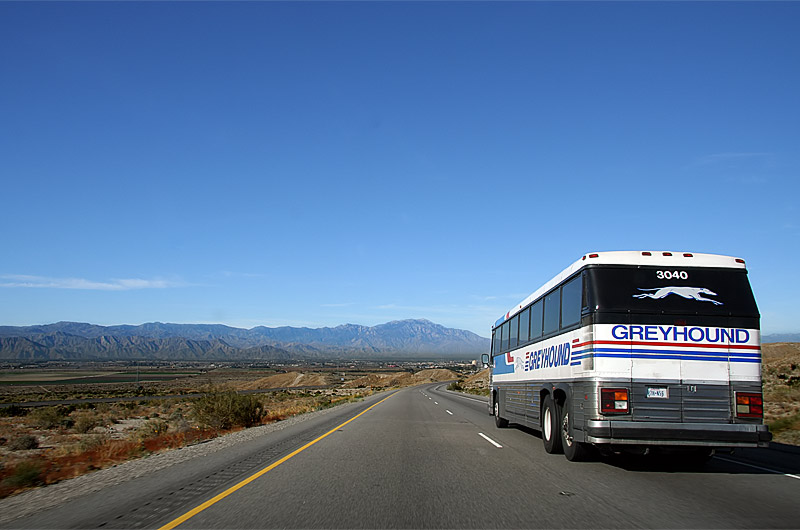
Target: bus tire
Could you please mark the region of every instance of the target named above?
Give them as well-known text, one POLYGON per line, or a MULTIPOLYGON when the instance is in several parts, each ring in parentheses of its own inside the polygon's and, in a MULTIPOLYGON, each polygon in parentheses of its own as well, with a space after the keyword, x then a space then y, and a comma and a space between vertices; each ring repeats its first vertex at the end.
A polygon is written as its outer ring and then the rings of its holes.
POLYGON ((542 439, 544 444, 545 451, 550 454, 558 454, 562 452, 562 439, 559 433, 560 427, 560 415, 556 404, 549 394, 544 399, 541 418, 542 439))
POLYGON ((495 423, 498 428, 506 428, 509 423, 507 419, 500 417, 500 412, 499 401, 495 398, 493 407, 494 413, 495 423))
POLYGON ((591 454, 591 449, 589 444, 574 441, 572 435, 572 428, 570 422, 570 401, 566 400, 562 408, 560 424, 560 432, 562 445, 565 456, 569 461, 576 462, 584 461, 588 460, 591 454))

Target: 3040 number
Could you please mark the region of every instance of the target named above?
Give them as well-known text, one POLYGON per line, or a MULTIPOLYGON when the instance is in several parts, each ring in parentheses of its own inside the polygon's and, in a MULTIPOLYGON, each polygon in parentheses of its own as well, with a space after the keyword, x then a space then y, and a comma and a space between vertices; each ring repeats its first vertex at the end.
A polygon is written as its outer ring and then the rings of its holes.
POLYGON ((656 271, 657 279, 663 279, 670 280, 675 279, 688 280, 688 273, 685 271, 662 271, 656 271))

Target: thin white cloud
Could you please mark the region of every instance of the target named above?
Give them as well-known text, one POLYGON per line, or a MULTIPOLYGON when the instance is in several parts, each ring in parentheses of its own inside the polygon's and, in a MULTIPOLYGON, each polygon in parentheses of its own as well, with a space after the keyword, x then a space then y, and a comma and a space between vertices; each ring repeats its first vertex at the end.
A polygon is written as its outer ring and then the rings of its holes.
POLYGON ((113 279, 106 281, 97 281, 80 278, 59 278, 25 275, 14 275, 2 274, 0 278, 0 287, 11 288, 41 288, 87 290, 118 291, 146 289, 160 289, 181 286, 178 282, 159 279, 113 279))
POLYGON ((714 169, 718 168, 729 169, 733 168, 742 169, 765 169, 774 165, 774 153, 766 152, 728 152, 726 153, 717 153, 701 156, 691 161, 683 168, 684 170, 701 168, 706 169, 714 169))
POLYGON ((772 156, 773 153, 765 152, 730 152, 726 153, 717 153, 704 156, 697 161, 700 163, 709 163, 724 162, 732 160, 737 160, 753 158, 759 158, 772 156))
POLYGON ((232 278, 263 278, 267 275, 260 273, 241 272, 235 271, 221 271, 220 274, 225 277, 232 278))

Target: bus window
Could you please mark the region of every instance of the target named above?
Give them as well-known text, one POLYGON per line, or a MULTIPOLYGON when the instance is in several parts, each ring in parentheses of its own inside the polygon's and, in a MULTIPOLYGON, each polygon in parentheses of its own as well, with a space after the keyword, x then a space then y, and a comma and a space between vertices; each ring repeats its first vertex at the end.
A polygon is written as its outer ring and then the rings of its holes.
POLYGON ((560 290, 556 289, 545 297, 544 312, 544 327, 543 331, 545 335, 555 332, 559 329, 560 303, 560 290))
POLYGON ((582 296, 582 286, 581 277, 579 276, 564 285, 562 289, 561 314, 561 328, 569 327, 579 323, 581 314, 582 296))
POLYGON ((543 308, 542 300, 540 300, 531 307, 531 311, 530 340, 536 340, 542 336, 543 308))
POLYGON ((530 314, 530 307, 521 313, 519 319, 519 344, 526 344, 529 340, 530 314))
MULTIPOLYGON (((697 314, 726 317, 759 317, 758 309, 748 281, 747 274, 745 270, 690 267, 674 267, 670 269, 662 267, 610 267, 587 271, 590 281, 592 301, 598 311, 611 311, 618 312, 693 315, 697 314), (712 294, 682 296, 674 293, 681 288, 702 288, 703 292, 712 294)), ((708 325, 730 325, 724 323, 708 325)))
POLYGON ((510 328, 509 349, 513 349, 517 347, 518 343, 518 337, 519 319, 516 315, 510 322, 510 328))
POLYGON ((519 336, 519 316, 515 316, 511 321, 511 335, 509 339, 508 349, 512 350, 517 347, 519 336))

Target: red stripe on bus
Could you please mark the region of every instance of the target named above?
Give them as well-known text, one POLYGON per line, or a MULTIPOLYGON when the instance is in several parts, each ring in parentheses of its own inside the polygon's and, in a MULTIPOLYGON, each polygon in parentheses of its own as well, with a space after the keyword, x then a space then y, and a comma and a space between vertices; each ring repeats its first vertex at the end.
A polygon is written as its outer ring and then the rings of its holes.
POLYGON ((583 343, 577 344, 576 347, 581 347, 589 345, 614 345, 637 346, 662 346, 675 347, 723 349, 737 349, 760 350, 761 346, 747 345, 721 344, 679 343, 667 342, 647 342, 639 341, 613 340, 611 341, 590 341, 583 343))

